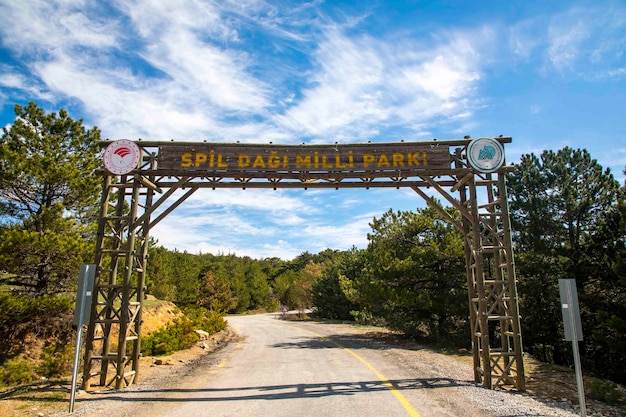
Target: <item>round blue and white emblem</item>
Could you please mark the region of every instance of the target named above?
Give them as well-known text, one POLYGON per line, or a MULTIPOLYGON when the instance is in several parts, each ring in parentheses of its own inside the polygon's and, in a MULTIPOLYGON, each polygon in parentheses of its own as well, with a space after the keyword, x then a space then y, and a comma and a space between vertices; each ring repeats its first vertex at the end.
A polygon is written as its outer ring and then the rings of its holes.
POLYGON ((470 165, 479 172, 486 173, 491 173, 497 171, 504 163, 504 150, 502 144, 493 138, 487 137, 479 137, 471 141, 467 150, 467 158, 470 165))

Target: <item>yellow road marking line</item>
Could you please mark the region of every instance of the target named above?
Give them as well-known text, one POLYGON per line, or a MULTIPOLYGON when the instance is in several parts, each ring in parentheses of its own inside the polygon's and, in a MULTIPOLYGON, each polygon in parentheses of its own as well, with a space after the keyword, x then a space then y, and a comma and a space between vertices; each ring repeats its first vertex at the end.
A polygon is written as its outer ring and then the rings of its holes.
POLYGON ((381 373, 372 365, 355 352, 335 342, 324 336, 312 331, 299 327, 281 323, 281 325, 299 330, 311 334, 336 346, 347 352, 356 358, 375 374, 383 384, 383 385, 387 387, 408 413, 410 417, 421 417, 420 415, 398 389, 392 384, 390 380, 381 373))
MULTIPOLYGON (((221 368, 225 367, 228 361, 227 359, 223 359, 217 366, 217 368, 221 368)), ((241 333, 240 331, 236 326, 228 324, 232 327, 233 327, 236 332, 240 334, 241 333)), ((239 340, 236 345, 237 348, 240 347, 241 343, 239 340)), ((213 372, 212 372, 210 373, 215 373, 213 372)))

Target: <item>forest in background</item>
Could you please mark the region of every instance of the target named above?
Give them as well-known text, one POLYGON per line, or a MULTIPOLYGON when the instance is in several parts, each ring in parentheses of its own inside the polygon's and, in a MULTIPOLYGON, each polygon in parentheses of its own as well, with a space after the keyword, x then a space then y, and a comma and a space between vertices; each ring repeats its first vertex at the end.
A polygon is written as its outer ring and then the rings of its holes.
MULTIPOLYGON (((275 311, 281 306, 298 309, 315 308, 320 317, 377 324, 404 332, 408 337, 461 347, 470 347, 467 289, 462 235, 431 208, 409 211, 389 211, 371 221, 367 248, 342 251, 328 249, 317 254, 304 252, 291 261, 277 258, 255 259, 229 254, 193 254, 165 249, 153 241, 150 249, 147 276, 148 292, 160 299, 169 300, 184 308, 194 306, 220 314, 254 311, 275 311)), ((572 366, 571 344, 564 341, 558 289, 558 278, 576 278, 585 339, 580 345, 585 372, 626 384, 626 248, 626 185, 618 183, 610 171, 603 168, 584 150, 566 148, 524 155, 508 176, 510 210, 512 218, 524 350, 544 361, 572 366)), ((16 121, 0 135, 0 341, 0 378, 8 367, 15 371, 33 334, 45 344, 36 373, 52 376, 60 366, 58 358, 66 357, 74 336, 71 321, 79 264, 92 262, 100 191, 100 178, 92 174, 100 165, 98 145, 100 134, 98 128, 86 129, 63 110, 47 114, 34 103, 16 107, 16 121)), ((459 216, 450 208, 450 216, 459 216)))

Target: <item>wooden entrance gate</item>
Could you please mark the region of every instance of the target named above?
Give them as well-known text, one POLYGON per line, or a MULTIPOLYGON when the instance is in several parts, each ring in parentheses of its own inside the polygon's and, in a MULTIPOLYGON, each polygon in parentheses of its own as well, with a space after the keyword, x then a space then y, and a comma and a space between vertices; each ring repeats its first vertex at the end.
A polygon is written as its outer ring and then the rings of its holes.
POLYGON ((239 188, 316 188, 320 189, 341 188, 409 187, 463 233, 466 267, 475 381, 491 389, 508 385, 524 392, 525 386, 518 303, 505 175, 509 167, 504 166, 504 145, 511 142, 511 137, 465 139, 419 142, 316 145, 271 145, 125 141, 106 142, 102 200, 95 255, 97 268, 90 322, 88 326, 82 388, 88 389, 94 384, 122 389, 139 380, 140 341, 149 231, 198 189, 239 188), (434 189, 461 214, 460 221, 449 216, 441 205, 425 192, 426 187, 434 189))

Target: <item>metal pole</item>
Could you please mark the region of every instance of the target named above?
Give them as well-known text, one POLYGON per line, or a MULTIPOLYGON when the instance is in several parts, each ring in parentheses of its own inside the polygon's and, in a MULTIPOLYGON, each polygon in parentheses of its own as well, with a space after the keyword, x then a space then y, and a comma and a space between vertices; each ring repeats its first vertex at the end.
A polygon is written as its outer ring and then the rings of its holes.
MULTIPOLYGON (((69 413, 73 413, 75 400, 76 386, 79 364, 80 352, 82 337, 83 326, 81 323, 78 327, 77 338, 75 350, 74 362, 72 380, 70 400, 69 413)), ((83 312, 84 308, 81 308, 81 314, 80 318, 82 324, 83 316, 83 312)))
POLYGON ((77 304, 74 319, 74 323, 77 327, 77 337, 75 351, 71 390, 70 398, 69 413, 74 411, 75 396, 80 356, 80 352, 82 341, 83 326, 89 318, 89 314, 86 309, 88 304, 91 305, 96 264, 81 264, 79 272, 79 279, 77 297, 77 304))
MULTIPOLYGON (((574 315, 573 306, 570 306, 571 312, 569 315, 570 323, 572 331, 572 345, 575 364, 575 369, 577 384, 581 417, 586 417, 586 407, 582 372, 580 358, 578 342, 579 344, 579 338, 578 331, 574 315)), ((567 285, 567 292, 568 300, 573 300, 573 296, 571 292, 571 287, 567 285)))

